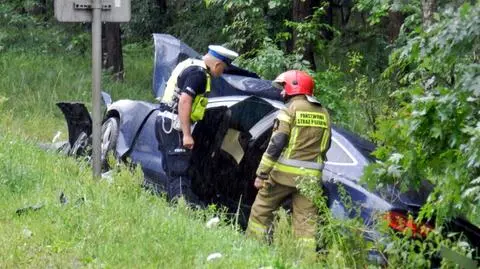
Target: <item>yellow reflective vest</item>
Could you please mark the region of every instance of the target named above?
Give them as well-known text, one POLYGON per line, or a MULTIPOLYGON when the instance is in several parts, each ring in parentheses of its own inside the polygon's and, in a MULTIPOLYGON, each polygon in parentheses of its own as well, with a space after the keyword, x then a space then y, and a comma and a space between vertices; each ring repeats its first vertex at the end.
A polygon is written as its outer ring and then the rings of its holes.
POLYGON ((211 87, 211 78, 207 71, 205 63, 201 60, 190 58, 183 61, 176 66, 167 82, 167 85, 162 98, 162 102, 168 104, 172 108, 174 113, 177 113, 179 96, 180 96, 180 90, 182 90, 178 88, 178 79, 184 70, 192 66, 198 66, 204 69, 206 73, 207 79, 205 93, 203 94, 197 94, 195 98, 192 103, 192 108, 191 117, 192 123, 203 119, 208 100, 206 96, 210 91, 211 87))
POLYGON ((309 176, 320 180, 326 159, 326 155, 331 143, 331 123, 329 113, 314 97, 302 95, 298 95, 291 98, 286 108, 280 111, 275 121, 274 128, 268 147, 262 158, 256 173, 260 177, 265 179, 269 177, 273 180, 281 184, 289 186, 296 186, 295 180, 300 176, 309 176))

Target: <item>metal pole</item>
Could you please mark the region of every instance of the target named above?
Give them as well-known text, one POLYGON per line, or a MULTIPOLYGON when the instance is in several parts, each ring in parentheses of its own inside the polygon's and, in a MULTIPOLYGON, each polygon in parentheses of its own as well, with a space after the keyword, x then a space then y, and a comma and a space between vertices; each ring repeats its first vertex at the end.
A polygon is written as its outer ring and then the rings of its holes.
POLYGON ((101 165, 100 161, 101 153, 101 114, 100 101, 101 95, 100 91, 101 87, 101 14, 101 0, 93 0, 92 9, 93 14, 92 19, 92 112, 93 120, 92 133, 93 143, 92 154, 93 178, 99 178, 101 174, 101 165))

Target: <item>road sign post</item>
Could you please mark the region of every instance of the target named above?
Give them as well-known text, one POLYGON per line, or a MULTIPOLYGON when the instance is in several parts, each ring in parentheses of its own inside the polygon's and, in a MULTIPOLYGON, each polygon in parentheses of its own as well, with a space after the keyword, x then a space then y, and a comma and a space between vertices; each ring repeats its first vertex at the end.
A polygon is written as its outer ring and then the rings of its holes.
POLYGON ((101 171, 101 106, 100 102, 101 94, 101 52, 101 11, 100 0, 93 0, 92 11, 92 84, 92 118, 93 116, 92 125, 92 157, 93 177, 100 177, 101 171))
POLYGON ((101 57, 102 53, 101 38, 101 22, 128 22, 130 19, 130 0, 55 0, 55 15, 57 19, 62 22, 92 22, 92 126, 92 169, 94 178, 99 178, 101 174, 101 81, 101 57))

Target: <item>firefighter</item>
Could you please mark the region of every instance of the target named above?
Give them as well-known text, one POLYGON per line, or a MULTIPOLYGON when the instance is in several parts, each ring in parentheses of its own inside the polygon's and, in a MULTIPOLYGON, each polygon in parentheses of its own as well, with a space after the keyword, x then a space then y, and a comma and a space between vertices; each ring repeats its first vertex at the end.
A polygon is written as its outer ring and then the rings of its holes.
POLYGON ((177 65, 173 71, 169 79, 162 99, 159 117, 157 117, 157 130, 156 134, 159 141, 159 149, 164 154, 164 158, 166 165, 165 169, 169 180, 166 185, 168 197, 172 199, 182 196, 194 203, 199 202, 191 190, 191 180, 187 174, 190 163, 190 152, 194 146, 194 140, 192 136, 191 128, 192 124, 202 119, 204 115, 205 109, 208 101, 207 96, 210 91, 211 77, 218 77, 222 75, 224 71, 238 55, 237 53, 221 46, 215 45, 209 45, 208 53, 203 56, 202 60, 190 58, 185 60, 177 65))
POLYGON ((271 83, 278 88, 282 89, 281 93, 286 102, 286 108, 280 111, 274 122, 273 132, 266 151, 263 155, 259 166, 256 172, 254 186, 259 190, 252 207, 247 229, 247 235, 266 240, 267 233, 273 219, 273 213, 288 196, 292 198, 294 232, 298 243, 310 250, 315 251, 316 247, 315 235, 318 212, 313 202, 300 193, 296 187, 299 179, 303 177, 315 178, 320 183, 327 151, 331 142, 331 125, 329 113, 313 95, 314 81, 307 73, 296 70, 292 70, 282 73, 271 83))

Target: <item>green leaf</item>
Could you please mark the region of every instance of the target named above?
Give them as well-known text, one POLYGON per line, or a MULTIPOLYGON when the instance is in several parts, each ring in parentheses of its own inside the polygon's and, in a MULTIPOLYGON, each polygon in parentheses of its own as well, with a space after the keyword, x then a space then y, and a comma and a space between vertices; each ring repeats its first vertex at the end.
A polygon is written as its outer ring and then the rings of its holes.
POLYGON ((462 18, 466 18, 469 14, 471 12, 472 8, 470 4, 470 3, 466 2, 468 3, 465 3, 461 6, 459 10, 460 14, 460 15, 462 18))

